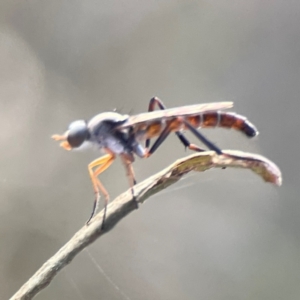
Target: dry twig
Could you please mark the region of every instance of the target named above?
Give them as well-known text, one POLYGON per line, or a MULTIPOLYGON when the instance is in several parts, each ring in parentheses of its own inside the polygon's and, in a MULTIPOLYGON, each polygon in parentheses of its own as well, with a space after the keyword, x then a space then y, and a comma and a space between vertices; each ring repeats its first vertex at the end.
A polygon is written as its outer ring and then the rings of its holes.
MULTIPOLYGON (((262 177, 266 181, 281 186, 281 174, 279 168, 272 162, 262 156, 236 151, 231 151, 227 150, 223 155, 218 155, 212 151, 203 152, 188 156, 178 160, 170 166, 140 183, 134 187, 136 199, 139 203, 143 203, 147 198, 172 184, 176 182, 185 174, 191 171, 197 171, 202 172, 211 168, 222 168, 226 167, 241 168, 246 168, 250 169, 262 177)), ((132 200, 131 192, 127 191, 119 196, 108 205, 104 231, 101 228, 103 212, 102 210, 91 222, 89 226, 85 226, 81 229, 51 258, 25 283, 15 295, 11 297, 11 300, 22 299, 32 299, 35 295, 49 284, 57 273, 70 262, 82 250, 102 235, 112 229, 119 221, 136 208, 136 204, 132 200)))

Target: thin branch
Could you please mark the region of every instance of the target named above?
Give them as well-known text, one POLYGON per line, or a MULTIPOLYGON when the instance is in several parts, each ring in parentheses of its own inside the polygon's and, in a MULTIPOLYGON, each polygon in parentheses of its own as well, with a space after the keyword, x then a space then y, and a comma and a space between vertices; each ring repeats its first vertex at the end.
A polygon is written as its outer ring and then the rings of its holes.
MULTIPOLYGON (((137 202, 142 203, 152 195, 164 189, 178 181, 184 175, 191 171, 196 171, 201 172, 213 168, 245 168, 250 169, 262 177, 267 182, 280 186, 282 181, 279 168, 272 162, 262 156, 236 151, 227 150, 223 155, 218 155, 212 151, 198 153, 178 160, 165 169, 147 179, 135 186, 134 190, 137 202)), ((32 299, 35 295, 49 284, 57 273, 64 267, 71 262, 76 255, 99 237, 111 230, 118 222, 131 212, 136 209, 136 205, 132 199, 132 195, 129 190, 119 196, 108 205, 104 231, 101 228, 103 211, 96 215, 89 225, 82 228, 52 257, 25 283, 15 295, 11 297, 11 300, 22 299, 32 299)))

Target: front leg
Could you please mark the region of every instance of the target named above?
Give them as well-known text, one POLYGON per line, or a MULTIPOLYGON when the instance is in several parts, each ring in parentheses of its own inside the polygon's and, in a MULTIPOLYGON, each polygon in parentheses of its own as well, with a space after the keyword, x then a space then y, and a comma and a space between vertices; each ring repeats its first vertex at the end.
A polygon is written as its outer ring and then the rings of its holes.
POLYGON ((101 229, 102 227, 103 230, 105 221, 106 215, 107 206, 109 201, 109 195, 108 193, 100 181, 97 177, 100 174, 108 168, 112 163, 115 159, 115 155, 114 155, 110 153, 108 154, 103 156, 95 160, 88 165, 88 169, 89 173, 92 183, 95 195, 95 197, 92 212, 90 217, 86 223, 88 225, 90 221, 93 217, 96 211, 100 198, 100 190, 104 196, 105 200, 104 209, 103 219, 101 229), (93 172, 93 167, 99 167, 94 171, 93 172))

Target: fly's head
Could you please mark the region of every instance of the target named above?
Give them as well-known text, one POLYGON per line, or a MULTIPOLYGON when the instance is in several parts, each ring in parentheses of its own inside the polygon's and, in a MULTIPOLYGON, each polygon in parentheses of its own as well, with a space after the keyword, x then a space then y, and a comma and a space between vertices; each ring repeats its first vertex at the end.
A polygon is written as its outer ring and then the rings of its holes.
POLYGON ((79 148, 83 143, 89 139, 90 135, 87 125, 86 121, 82 120, 78 120, 73 122, 69 125, 69 126, 68 130, 62 135, 53 135, 52 137, 54 140, 61 141, 60 146, 64 148, 66 150, 71 150, 75 148, 79 148))
POLYGON ((96 144, 100 148, 106 145, 101 142, 102 138, 107 138, 107 136, 111 136, 115 129, 120 125, 124 123, 128 119, 128 115, 122 115, 115 112, 105 112, 97 115, 87 122, 83 120, 79 120, 72 122, 69 126, 68 130, 62 135, 53 135, 52 138, 57 141, 61 141, 60 146, 66 150, 70 150, 79 148, 81 149, 85 146, 82 144, 96 144), (86 142, 92 142, 90 143, 84 143, 86 142))

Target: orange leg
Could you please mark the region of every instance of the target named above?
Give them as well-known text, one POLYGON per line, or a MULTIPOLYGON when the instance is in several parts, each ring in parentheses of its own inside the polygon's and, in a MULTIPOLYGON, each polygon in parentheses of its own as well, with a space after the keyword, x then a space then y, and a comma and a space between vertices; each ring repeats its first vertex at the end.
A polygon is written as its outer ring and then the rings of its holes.
POLYGON ((100 174, 108 168, 112 163, 115 159, 115 155, 114 155, 110 153, 103 156, 95 160, 88 165, 88 169, 93 186, 93 187, 95 194, 95 198, 92 212, 90 217, 87 222, 87 226, 95 213, 99 202, 100 196, 100 191, 101 191, 105 198, 104 215, 103 214, 102 229, 105 221, 107 205, 109 201, 109 195, 108 193, 100 181, 97 177, 100 174), (93 172, 93 168, 98 166, 98 168, 94 171, 93 172))

